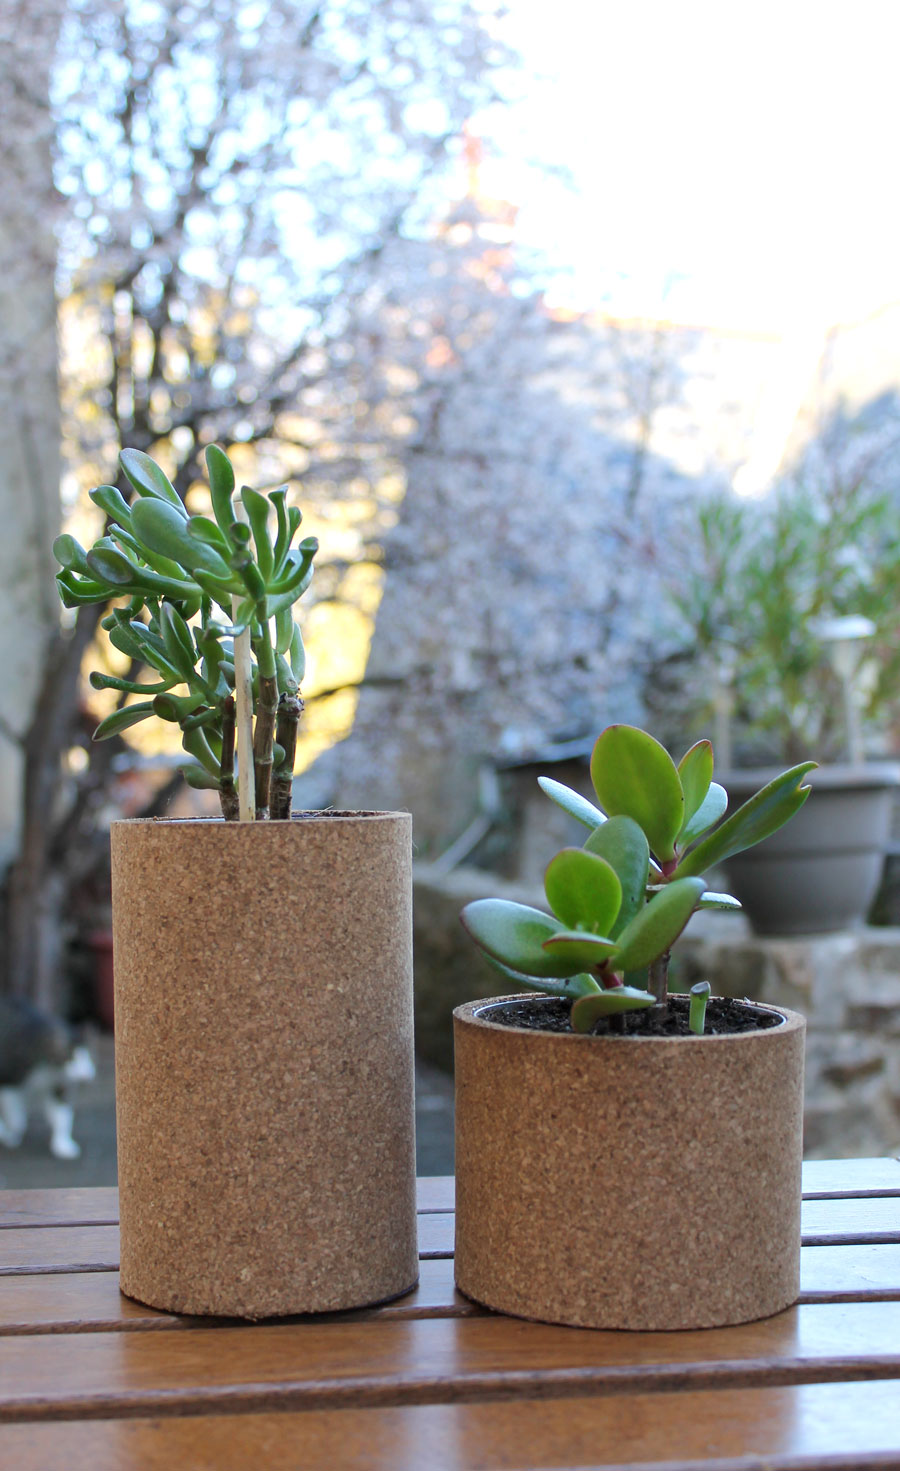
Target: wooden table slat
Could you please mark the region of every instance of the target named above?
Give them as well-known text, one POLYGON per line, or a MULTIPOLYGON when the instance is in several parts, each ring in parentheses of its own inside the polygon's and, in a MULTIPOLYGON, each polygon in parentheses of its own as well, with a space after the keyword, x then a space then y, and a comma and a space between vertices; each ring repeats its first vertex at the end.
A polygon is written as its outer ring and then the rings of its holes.
MULTIPOLYGON (((118 1226, 101 1226, 9 1227, 0 1234, 0 1276, 20 1272, 108 1271, 118 1269, 118 1226)), ((865 1197, 861 1198, 805 1201, 802 1213, 803 1242, 808 1245, 900 1243, 900 1197, 865 1197)), ((447 1211, 421 1213, 418 1218, 419 1252, 422 1259, 452 1257, 454 1241, 454 1214, 447 1211)))
MULTIPOLYGON (((115 1224, 118 1220, 118 1190, 114 1187, 71 1187, 67 1188, 0 1191, 0 1228, 30 1226, 115 1224)), ((805 1161, 803 1165, 803 1192, 806 1199, 832 1199, 847 1196, 900 1194, 900 1160, 892 1157, 881 1158, 815 1161, 805 1161)), ((417 1207, 420 1212, 445 1212, 454 1210, 455 1186, 453 1176, 425 1176, 417 1180, 417 1207)))
POLYGON ((513 1467, 627 1468, 640 1471, 808 1471, 900 1467, 900 1161, 884 1160, 813 1162, 805 1166, 800 1306, 757 1323, 693 1333, 631 1334, 561 1328, 491 1315, 457 1294, 453 1282, 453 1179, 419 1180, 420 1286, 401 1300, 361 1312, 247 1325, 178 1318, 133 1304, 118 1293, 117 1193, 113 1190, 0 1191, 0 1463, 24 1471, 54 1471, 83 1463, 96 1471, 143 1471, 183 1464, 199 1471, 318 1466, 399 1471, 513 1467))
POLYGON ((234 1415, 10 1425, 0 1426, 0 1463, 24 1471, 86 1466, 96 1471, 166 1471, 183 1466, 195 1471, 236 1471, 263 1466, 269 1471, 297 1471, 297 1467, 365 1467, 367 1471, 499 1471, 503 1468, 652 1468, 656 1471, 762 1471, 795 1471, 900 1467, 896 1444, 900 1380, 739 1389, 726 1394, 713 1390, 557 1399, 526 1398, 502 1402, 234 1415))
MULTIPOLYGON (((75 1225, 98 1225, 117 1224, 119 1217, 117 1187, 70 1187, 51 1189, 25 1189, 0 1191, 0 1229, 11 1228, 75 1225)), ((455 1200, 455 1182, 453 1176, 424 1176, 417 1179, 417 1210, 422 1213, 453 1211, 455 1200)))
POLYGON ((555 1395, 900 1377, 900 1343, 896 1303, 870 1302, 802 1306, 754 1323, 702 1332, 618 1333, 556 1327, 488 1315, 474 1317, 303 1324, 302 1330, 289 1324, 187 1329, 176 1333, 96 1333, 80 1335, 75 1353, 68 1334, 0 1337, 0 1419, 126 1415, 451 1402, 534 1394, 555 1395))
MULTIPOLYGON (((196 1325, 196 1320, 157 1312, 120 1295, 117 1271, 58 1273, 37 1272, 0 1277, 0 1334, 166 1329, 180 1329, 196 1325)), ((803 1248, 801 1252, 801 1303, 878 1300, 900 1301, 900 1244, 803 1248)), ((484 1311, 455 1290, 452 1258, 424 1259, 420 1264, 420 1283, 414 1291, 392 1302, 361 1311, 370 1317, 393 1318, 473 1315, 484 1311)), ((316 1321, 346 1321, 347 1313, 316 1321)))
POLYGON ((804 1161, 802 1168, 802 1186, 804 1195, 808 1198, 822 1197, 833 1198, 848 1194, 876 1194, 884 1192, 900 1194, 900 1157, 887 1156, 883 1157, 804 1161))

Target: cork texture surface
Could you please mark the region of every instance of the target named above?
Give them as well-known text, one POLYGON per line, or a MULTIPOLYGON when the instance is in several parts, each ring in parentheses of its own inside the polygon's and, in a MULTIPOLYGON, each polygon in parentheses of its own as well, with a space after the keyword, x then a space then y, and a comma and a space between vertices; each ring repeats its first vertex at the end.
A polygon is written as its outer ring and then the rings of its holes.
POLYGON ((112 826, 117 1092, 122 1290, 149 1305, 179 1312, 257 1317, 355 1307, 400 1294, 417 1279, 415 1188, 411 914, 411 817, 397 814, 327 815, 284 822, 124 821, 112 826))
POLYGON ((499 1311, 544 1321, 611 1329, 662 1330, 728 1325, 770 1315, 795 1301, 799 1290, 804 1018, 778 1007, 786 1022, 763 1031, 708 1038, 598 1038, 503 1027, 477 1018, 488 1002, 475 1002, 454 1011, 456 1087, 456 1275, 462 1292, 499 1311))

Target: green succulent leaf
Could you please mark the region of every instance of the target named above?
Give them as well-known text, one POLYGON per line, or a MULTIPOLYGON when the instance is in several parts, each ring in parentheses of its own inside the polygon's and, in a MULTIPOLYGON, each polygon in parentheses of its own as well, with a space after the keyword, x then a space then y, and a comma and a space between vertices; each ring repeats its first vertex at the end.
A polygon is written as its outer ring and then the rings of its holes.
POLYGON ((742 907, 741 903, 734 897, 726 893, 704 891, 697 908, 708 910, 724 910, 734 912, 740 911, 742 907))
POLYGON ((616 872, 604 858, 580 848, 566 848, 559 852, 547 867, 544 883, 547 899, 554 914, 568 927, 588 929, 599 935, 608 935, 618 914, 622 897, 622 887, 616 872))
POLYGON ((62 534, 55 539, 52 547, 53 555, 65 571, 74 571, 82 575, 89 576, 90 572, 85 551, 77 540, 69 534, 62 534))
POLYGON ((128 531, 131 525, 131 513, 127 502, 117 487, 109 485, 101 485, 89 491, 89 499, 103 511, 106 516, 128 531))
POLYGON ((268 523, 270 504, 266 497, 247 486, 241 488, 241 499, 247 512, 253 535, 256 551, 256 561, 263 579, 267 582, 272 575, 274 566, 274 552, 268 529, 268 523))
POLYGON ((683 850, 717 822, 725 813, 728 803, 727 793, 723 787, 715 782, 711 782, 707 793, 700 806, 689 821, 685 823, 678 839, 678 847, 683 850))
POLYGON ((654 1004, 656 999, 652 993, 627 986, 617 986, 602 990, 596 994, 585 995, 573 1003, 570 1019, 573 1031, 584 1034, 590 1032, 600 1016, 621 1015, 628 1011, 643 1009, 654 1004))
POLYGON ((782 773, 760 790, 686 855, 675 870, 675 878, 699 874, 730 857, 755 845, 779 829, 807 800, 811 787, 801 785, 803 777, 816 767, 816 762, 804 762, 782 773))
POLYGON ((191 573, 200 570, 226 582, 232 577, 228 565, 214 548, 191 534, 187 520, 173 507, 161 500, 147 498, 135 503, 132 509, 132 524, 134 532, 143 544, 151 550, 171 559, 191 573))
POLYGON ((689 749, 679 763, 677 768, 684 796, 684 816, 681 832, 686 828, 691 819, 701 806, 709 790, 713 774, 713 751, 711 743, 707 740, 701 740, 689 749))
POLYGON ((64 607, 75 608, 80 606, 107 602, 110 596, 110 589, 107 584, 98 582, 92 579, 78 578, 71 572, 64 571, 57 574, 55 581, 59 595, 64 607))
POLYGON ((668 950, 681 932, 700 901, 705 890, 703 880, 699 878, 682 878, 668 883, 660 892, 656 893, 619 936, 618 947, 613 963, 617 971, 630 971, 640 969, 650 964, 668 950))
POLYGON ((275 636, 274 645, 277 653, 287 656, 290 649, 294 625, 290 609, 283 609, 275 616, 275 636))
POLYGON ((221 788, 219 780, 199 764, 190 764, 181 768, 181 773, 188 785, 192 788, 198 790, 213 790, 217 791, 221 788))
POLYGON ((171 681, 165 681, 152 685, 129 680, 119 677, 105 674, 100 671, 92 671, 89 676, 89 683, 94 690, 112 689, 121 692, 135 694, 155 695, 171 688, 171 681))
POLYGON ((111 547, 95 545, 86 555, 87 566, 91 574, 98 580, 106 582, 110 587, 124 589, 135 585, 137 569, 122 552, 111 547))
POLYGON ((110 643, 118 650, 132 659, 145 660, 146 656, 145 648, 141 641, 131 632, 130 628, 115 622, 108 632, 110 643))
POLYGON ((218 781, 220 774, 220 763, 210 744, 204 729, 196 728, 182 733, 182 744, 185 750, 213 777, 218 781))
POLYGON ((276 616, 285 609, 292 609, 296 603, 309 586, 313 575, 313 568, 310 566, 300 581, 289 589, 278 594, 268 594, 266 605, 267 618, 276 616))
POLYGON ((283 693, 296 694, 298 689, 298 684, 288 660, 281 654, 276 653, 275 657, 276 675, 279 694, 283 693))
POLYGON ((120 463, 127 477, 140 496, 159 500, 168 503, 178 510, 180 516, 184 521, 188 516, 180 497, 163 471, 146 453, 132 449, 124 449, 119 456, 120 463))
POLYGON ((235 516, 232 500, 235 484, 235 479, 233 469, 226 455, 218 445, 208 445, 205 455, 210 483, 211 500, 215 519, 231 545, 232 541, 230 533, 235 516))
POLYGON ((295 624, 292 636, 289 657, 289 661, 294 678, 299 686, 302 682, 306 671, 306 656, 304 643, 300 628, 295 624))
POLYGON ((299 544, 297 548, 288 553, 283 572, 277 581, 272 584, 271 590, 273 597, 294 592, 295 597, 299 595, 296 591, 307 575, 319 546, 317 538, 309 537, 299 544))
POLYGON ((214 577, 196 568, 193 575, 198 585, 206 595, 215 601, 219 607, 230 614, 233 595, 242 593, 244 589, 236 575, 232 576, 226 581, 218 577, 214 577))
POLYGON ((641 828, 631 817, 617 816, 609 819, 591 833, 584 845, 586 851, 600 856, 609 863, 619 878, 622 895, 619 911, 614 923, 607 930, 611 938, 616 939, 644 905, 650 863, 648 842, 641 828))
POLYGON ((160 718, 168 722, 180 724, 198 709, 199 701, 195 695, 177 696, 170 693, 163 693, 156 696, 153 702, 154 713, 160 718))
POLYGON ((624 815, 632 817, 644 831, 651 850, 661 862, 669 862, 675 857, 675 842, 684 820, 684 797, 678 772, 668 752, 649 734, 635 727, 620 724, 608 727, 598 738, 591 759, 591 778, 601 806, 609 816, 624 815))
POLYGON ((101 721, 94 731, 92 738, 95 742, 107 739, 120 733, 150 716, 154 713, 154 701, 144 701, 134 703, 114 712, 101 721))
POLYGON ((282 486, 268 494, 268 499, 275 508, 276 514, 276 538, 274 550, 274 577, 280 575, 284 559, 289 549, 289 528, 286 507, 287 486, 282 486))
POLYGON ((465 928, 479 946, 489 955, 518 971, 534 976, 559 979, 584 967, 575 965, 569 969, 546 954, 542 947, 544 941, 565 929, 559 921, 539 910, 509 901, 489 898, 474 901, 464 907, 460 917, 465 928))
POLYGON ((485 962, 506 979, 513 982, 519 987, 526 986, 544 993, 565 997, 575 997, 594 993, 601 989, 598 982, 586 974, 577 974, 562 980, 553 980, 527 975, 511 968, 487 953, 482 952, 485 962))
POLYGON ((160 623, 161 633, 166 653, 173 666, 178 669, 185 681, 189 682, 194 678, 197 653, 190 630, 186 622, 172 605, 167 603, 163 605, 160 614, 160 623))
POLYGON ((581 930, 566 930, 545 940, 542 948, 553 964, 552 974, 557 975, 571 974, 601 965, 617 951, 616 942, 605 936, 600 936, 581 930))
POLYGON ((189 534, 199 540, 213 547, 225 561, 229 558, 233 549, 225 535, 215 521, 200 515, 192 515, 187 523, 189 534))
POLYGON ((606 821, 605 814, 585 798, 565 785, 547 777, 538 777, 538 783, 543 792, 565 811, 581 823, 593 830, 606 821))

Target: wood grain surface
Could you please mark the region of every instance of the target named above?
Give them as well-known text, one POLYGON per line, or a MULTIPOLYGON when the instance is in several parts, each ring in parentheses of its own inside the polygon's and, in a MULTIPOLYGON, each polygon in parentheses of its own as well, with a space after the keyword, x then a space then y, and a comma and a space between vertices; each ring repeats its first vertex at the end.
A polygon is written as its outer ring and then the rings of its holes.
POLYGON ((507 1467, 638 1468, 642 1471, 789 1471, 900 1467, 900 1179, 896 1160, 818 1162, 805 1166, 800 1305, 772 1318, 736 1327, 689 1333, 609 1333, 530 1323, 485 1312, 456 1292, 453 1281, 453 1181, 445 1178, 418 1182, 420 1284, 414 1292, 375 1309, 255 1324, 183 1318, 142 1307, 119 1294, 116 1192, 108 1190, 0 1192, 0 1466, 22 1471, 138 1471, 326 1468, 330 1471, 463 1471, 507 1467))
POLYGON ((501 1468, 652 1468, 662 1471, 816 1471, 891 1468, 900 1464, 896 1450, 900 1380, 733 1390, 689 1390, 679 1395, 653 1393, 554 1400, 527 1397, 510 1402, 359 1409, 157 1419, 144 1418, 0 1426, 0 1464, 24 1471, 69 1467, 103 1471, 243 1471, 247 1468, 289 1471, 359 1467, 371 1471, 456 1471, 466 1468, 495 1471, 501 1468))

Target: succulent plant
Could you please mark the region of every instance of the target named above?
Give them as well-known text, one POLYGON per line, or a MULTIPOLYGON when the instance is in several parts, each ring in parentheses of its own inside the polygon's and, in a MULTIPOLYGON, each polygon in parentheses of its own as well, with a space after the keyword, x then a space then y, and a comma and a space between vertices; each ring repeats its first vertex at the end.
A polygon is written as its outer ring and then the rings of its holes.
POLYGON ((145 453, 125 449, 119 459, 135 494, 130 504, 114 485, 98 486, 89 496, 108 518, 108 531, 86 552, 70 534, 57 537, 52 550, 61 567, 56 584, 65 607, 117 601, 102 623, 113 646, 132 660, 135 675, 145 666, 158 676, 152 683, 93 672, 91 685, 140 698, 115 710, 95 729, 94 739, 108 738, 154 715, 181 727, 183 747, 193 759, 184 772, 190 785, 218 790, 225 819, 289 818, 297 732, 303 706, 299 691, 305 668, 304 644, 292 608, 309 585, 317 541, 309 537, 293 545, 303 515, 286 503, 287 486, 263 495, 245 485, 240 492, 241 514, 234 504, 235 476, 227 456, 215 445, 205 451, 214 519, 190 514, 161 468, 145 453), (237 745, 239 780, 234 776, 237 745))
POLYGON ((726 818, 727 794, 713 778, 713 753, 710 741, 697 741, 677 764, 651 735, 635 727, 619 724, 604 729, 593 748, 590 770, 599 806, 550 778, 538 778, 544 793, 591 831, 583 847, 565 847, 550 862, 545 873, 545 891, 550 912, 499 899, 477 900, 463 908, 461 921, 490 963, 509 980, 570 1000, 573 1030, 590 1032, 599 1018, 667 1001, 669 950, 697 908, 740 909, 733 896, 707 891, 703 872, 764 839, 781 827, 803 804, 811 790, 801 780, 817 763, 807 761, 782 773, 726 818))

